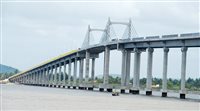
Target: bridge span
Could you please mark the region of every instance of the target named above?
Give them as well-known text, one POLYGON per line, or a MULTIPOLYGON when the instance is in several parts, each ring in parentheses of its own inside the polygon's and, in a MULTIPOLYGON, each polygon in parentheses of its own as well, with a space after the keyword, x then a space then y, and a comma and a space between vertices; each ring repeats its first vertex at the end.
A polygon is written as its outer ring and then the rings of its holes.
POLYGON ((163 72, 161 96, 163 97, 167 97, 167 81, 168 59, 168 54, 171 48, 179 48, 182 53, 181 60, 181 81, 180 98, 185 99, 187 92, 185 87, 186 75, 187 50, 192 47, 200 48, 200 33, 195 33, 175 34, 169 35, 155 36, 139 37, 136 32, 132 26, 131 20, 128 22, 113 22, 109 19, 105 29, 91 29, 89 25, 89 27, 83 44, 81 48, 69 52, 52 59, 36 66, 25 71, 19 73, 9 78, 10 83, 11 82, 29 85, 34 85, 38 86, 70 88, 78 89, 93 90, 94 86, 95 74, 95 61, 99 56, 100 53, 104 53, 103 78, 103 83, 98 85, 99 91, 105 91, 112 92, 114 87, 109 83, 109 76, 110 54, 110 50, 117 50, 122 52, 121 78, 121 85, 120 87, 121 93, 125 93, 125 90, 129 90, 130 93, 135 94, 139 94, 140 90, 139 84, 140 76, 140 63, 141 53, 147 51, 148 55, 147 64, 147 72, 146 91, 146 95, 152 95, 152 67, 153 55, 154 49, 159 48, 163 48, 163 66, 162 68, 163 72), (111 37, 111 26, 114 24, 127 26, 127 36, 120 39, 111 37), (99 43, 95 44, 91 44, 91 38, 90 33, 93 31, 102 31, 103 35, 99 43), (131 57, 131 53, 134 53, 134 68, 132 85, 129 84, 130 78, 131 57), (79 62, 79 74, 77 71, 77 62, 79 62), (91 69, 92 69, 90 74, 90 59, 92 62, 91 69), (71 74, 72 70, 72 65, 74 65, 73 70, 73 74, 71 74), (85 67, 85 72, 83 71, 85 67))

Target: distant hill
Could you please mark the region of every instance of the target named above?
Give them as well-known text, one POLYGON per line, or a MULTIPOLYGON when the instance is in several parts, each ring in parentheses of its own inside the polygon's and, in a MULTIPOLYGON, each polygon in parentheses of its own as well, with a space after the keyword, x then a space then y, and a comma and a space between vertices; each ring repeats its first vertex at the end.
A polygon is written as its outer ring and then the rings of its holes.
POLYGON ((0 64, 0 73, 4 73, 2 74, 9 73, 15 73, 19 70, 18 69, 8 66, 0 64))

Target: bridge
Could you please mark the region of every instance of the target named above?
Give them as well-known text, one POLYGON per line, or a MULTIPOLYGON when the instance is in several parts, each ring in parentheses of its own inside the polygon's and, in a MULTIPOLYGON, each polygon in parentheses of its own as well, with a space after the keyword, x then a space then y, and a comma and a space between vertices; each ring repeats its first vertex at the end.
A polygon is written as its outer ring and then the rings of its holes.
POLYGON ((187 49, 194 47, 200 48, 200 33, 191 33, 177 34, 157 36, 152 36, 140 37, 135 30, 130 19, 128 22, 114 22, 108 19, 107 26, 103 29, 96 29, 89 26, 86 35, 85 39, 81 48, 66 53, 45 62, 27 70, 19 73, 10 77, 9 80, 11 82, 28 85, 65 88, 69 88, 87 90, 94 90, 95 70, 95 61, 99 56, 100 53, 104 53, 103 78, 103 83, 98 84, 99 91, 106 91, 111 92, 114 88, 109 82, 110 51, 113 50, 122 51, 121 80, 120 88, 122 94, 127 90, 133 94, 139 94, 140 92, 139 82, 140 78, 140 63, 141 53, 147 51, 147 72, 146 91, 146 95, 152 95, 152 67, 153 55, 154 49, 159 48, 163 48, 163 65, 162 82, 161 97, 167 97, 167 91, 168 93, 167 84, 168 56, 168 54, 172 48, 179 48, 182 53, 181 60, 181 79, 180 98, 185 100, 187 92, 185 87, 186 77, 186 69, 187 49), (122 25, 126 27, 125 31, 121 38, 116 36, 113 29, 113 25, 122 25), (130 81, 131 53, 134 53, 134 65, 133 80, 131 86, 129 82, 130 81), (97 43, 92 42, 95 37, 91 36, 94 31, 102 32, 102 36, 97 43), (79 73, 77 73, 77 67, 79 61, 79 73), (90 63, 92 63, 91 68, 91 74, 90 71, 90 63), (72 64, 74 70, 72 75, 72 64))

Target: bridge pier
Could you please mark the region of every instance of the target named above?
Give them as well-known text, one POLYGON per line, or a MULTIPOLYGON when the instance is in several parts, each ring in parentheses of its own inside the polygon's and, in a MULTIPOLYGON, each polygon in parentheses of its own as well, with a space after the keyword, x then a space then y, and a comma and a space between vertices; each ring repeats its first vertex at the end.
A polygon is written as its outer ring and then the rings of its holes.
POLYGON ((91 75, 92 87, 88 87, 88 90, 93 90, 95 77, 94 78, 95 74, 95 58, 92 58, 92 66, 91 75))
POLYGON ((186 91, 185 85, 186 77, 186 66, 187 52, 187 47, 182 47, 181 50, 182 54, 181 69, 181 86, 180 95, 180 99, 185 99, 186 91))
MULTIPOLYGON (((90 61, 89 57, 90 59, 90 54, 88 50, 86 52, 85 65, 85 85, 88 84, 89 78, 89 66, 90 61)), ((86 85, 85 87, 87 87, 86 85)))
POLYGON ((70 90, 71 86, 71 59, 69 59, 68 68, 68 87, 70 90))
POLYGON ((40 69, 39 76, 40 80, 39 81, 39 86, 42 86, 43 82, 42 84, 43 80, 43 69, 40 69))
POLYGON ((52 87, 57 87, 57 64, 55 64, 55 68, 54 77, 54 86, 52 87))
POLYGON ((84 59, 82 57, 79 62, 79 89, 84 89, 83 82, 83 71, 84 63, 84 59))
POLYGON ((154 49, 153 48, 149 48, 147 49, 148 51, 148 57, 147 61, 148 59, 147 64, 147 75, 146 90, 146 95, 152 95, 152 71, 153 57, 153 53, 154 49))
POLYGON ((131 51, 129 50, 123 49, 122 52, 122 62, 121 77, 121 93, 125 93, 125 88, 126 90, 129 86, 130 76, 130 67, 131 55, 131 51))
POLYGON ((103 72, 104 80, 103 79, 103 84, 100 84, 99 87, 99 91, 104 91, 105 88, 108 92, 112 92, 112 87, 113 86, 109 85, 109 70, 110 56, 110 50, 108 46, 105 46, 104 57, 104 65, 103 70, 104 68, 103 72))
POLYGON ((60 88, 61 86, 61 68, 62 70, 61 62, 58 63, 59 72, 57 74, 58 77, 57 78, 58 82, 57 80, 57 87, 60 88))
POLYGON ((63 76, 62 87, 65 88, 66 84, 66 61, 64 61, 64 65, 63 68, 64 66, 63 72, 63 76))
POLYGON ((41 74, 42 78, 42 82, 41 86, 45 86, 45 66, 42 70, 42 76, 41 74))
POLYGON ((162 97, 167 97, 167 74, 168 60, 168 56, 169 48, 164 48, 163 51, 164 51, 163 60, 163 74, 162 87, 162 97))
POLYGON ((91 55, 89 51, 87 50, 86 49, 85 60, 85 81, 83 87, 84 85, 84 89, 87 89, 93 86, 90 84, 89 83, 89 70, 90 64, 89 66, 90 62, 90 59, 91 55))
POLYGON ((52 87, 53 85, 53 65, 51 65, 50 68, 49 81, 49 87, 52 87))
POLYGON ((36 81, 36 84, 34 85, 38 86, 39 82, 39 73, 37 69, 36 74, 36 79, 35 77, 36 81))
POLYGON ((139 94, 139 86, 140 72, 140 64, 141 50, 137 48, 135 48, 134 51, 134 69, 133 82, 133 86, 131 90, 129 91, 133 94, 139 94))
POLYGON ((73 89, 76 89, 77 85, 77 58, 75 58, 74 63, 74 69, 73 82, 73 89))
POLYGON ((49 66, 47 66, 46 69, 46 87, 49 87, 49 66))

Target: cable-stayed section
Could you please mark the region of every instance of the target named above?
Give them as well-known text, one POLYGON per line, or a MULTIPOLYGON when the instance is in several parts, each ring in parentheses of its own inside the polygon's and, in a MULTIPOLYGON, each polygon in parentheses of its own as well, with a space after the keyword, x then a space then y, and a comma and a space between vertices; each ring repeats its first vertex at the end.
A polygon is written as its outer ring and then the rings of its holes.
POLYGON ((89 31, 86 32, 88 33, 86 33, 84 41, 81 48, 83 49, 88 47, 89 45, 89 31))
POLYGON ((85 38, 83 43, 82 48, 86 48, 92 45, 99 44, 105 44, 109 42, 120 40, 127 40, 138 37, 138 35, 132 23, 131 19, 127 22, 115 22, 110 20, 110 18, 109 18, 107 23, 105 29, 91 29, 89 25, 88 27, 88 31, 85 38), (96 34, 95 36, 91 33, 94 31, 101 31, 103 32, 101 38, 100 37, 99 42, 94 42, 97 41, 96 34), (125 26, 124 32, 123 29, 115 29, 114 25, 120 25, 125 26), (116 31, 118 32, 122 31, 122 34, 116 33, 116 31))
POLYGON ((139 37, 139 36, 133 24, 131 22, 131 38, 135 38, 139 37))

